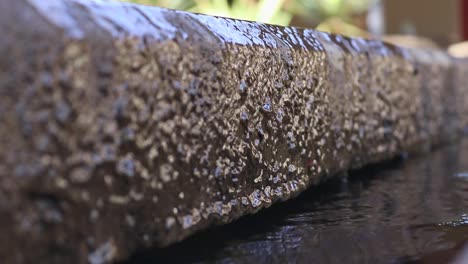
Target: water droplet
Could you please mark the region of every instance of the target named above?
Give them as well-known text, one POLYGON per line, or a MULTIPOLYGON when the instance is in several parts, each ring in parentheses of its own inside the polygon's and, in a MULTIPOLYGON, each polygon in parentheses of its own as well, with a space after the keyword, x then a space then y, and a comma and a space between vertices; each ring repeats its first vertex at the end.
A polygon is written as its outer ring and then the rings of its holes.
POLYGON ((114 146, 112 145, 105 145, 101 148, 100 153, 100 155, 101 161, 105 162, 110 161, 114 161, 116 158, 116 151, 114 146))
POLYGON ((122 130, 122 139, 125 141, 133 141, 135 138, 135 134, 134 130, 131 127, 127 127, 122 130))
POLYGON ((55 114, 56 118, 61 122, 66 122, 70 116, 71 112, 71 110, 69 106, 66 102, 62 101, 60 101, 56 107, 55 114))
POLYGON ((87 257, 90 264, 100 264, 107 263, 114 259, 115 254, 116 255, 117 251, 116 247, 112 241, 109 241, 99 247, 87 257))
POLYGON ((254 142, 255 146, 257 146, 257 148, 260 144, 260 140, 258 139, 257 138, 254 142))
POLYGON ((171 180, 171 176, 170 174, 172 170, 172 167, 168 164, 164 164, 160 166, 160 176, 164 183, 165 182, 169 182, 171 180))
POLYGON ((223 215, 224 213, 222 202, 215 202, 214 207, 214 211, 219 215, 223 215))
POLYGON ((221 167, 217 167, 215 170, 214 176, 216 177, 220 177, 222 173, 222 171, 221 167))
POLYGON ((249 199, 253 207, 257 207, 261 205, 261 192, 259 190, 255 190, 254 192, 249 195, 249 199))
POLYGON ((267 112, 271 112, 272 111, 272 107, 270 102, 268 101, 263 104, 262 109, 267 112))
POLYGON ((192 216, 191 215, 187 215, 182 218, 182 227, 185 229, 190 228, 193 224, 192 216))
POLYGON ((122 159, 120 159, 117 165, 117 172, 127 176, 129 177, 133 177, 135 174, 135 165, 132 157, 131 156, 127 156, 122 159))
POLYGON ((99 211, 98 211, 95 209, 93 209, 90 214, 90 220, 94 222, 98 219, 99 215, 99 211))
POLYGON ((281 197, 283 193, 282 188, 283 187, 278 187, 274 190, 274 194, 277 196, 280 196, 281 197))
POLYGON ((277 163, 275 163, 272 169, 273 172, 277 172, 279 169, 279 167, 277 163))
POLYGON ((241 120, 245 120, 244 121, 248 120, 249 117, 248 116, 247 112, 242 111, 240 114, 240 116, 241 120))
POLYGON ((283 120, 284 113, 282 109, 280 108, 277 112, 276 117, 277 121, 281 123, 283 120))
POLYGON ((262 137, 266 136, 265 135, 265 133, 261 125, 258 125, 257 128, 258 134, 262 137))
POLYGON ((273 179, 273 183, 275 183, 275 184, 279 182, 280 181, 280 177, 279 176, 275 176, 273 179))
POLYGON ((234 168, 231 170, 231 174, 236 175, 240 174, 241 170, 240 168, 234 168))
POLYGON ((128 104, 128 103, 127 99, 123 97, 120 97, 114 102, 112 112, 115 118, 120 119, 118 118, 123 118, 125 114, 126 108, 128 104))
POLYGON ((294 172, 296 170, 296 166, 292 164, 291 163, 288 167, 288 171, 290 172, 294 172))
POLYGON ((246 91, 247 85, 245 82, 246 81, 241 81, 239 85, 239 90, 242 94, 243 93, 246 91))
POLYGON ((60 206, 59 201, 54 198, 42 197, 44 198, 40 198, 36 201, 39 213, 42 220, 48 223, 52 223, 56 224, 62 222, 63 218, 63 215, 62 210, 60 206))
POLYGON ((52 88, 53 86, 54 79, 52 75, 48 73, 41 73, 39 77, 40 82, 44 87, 48 88, 52 88))
POLYGON ((174 225, 176 221, 174 217, 167 217, 166 220, 166 228, 169 229, 174 226, 174 225))
POLYGON ((131 227, 135 226, 136 221, 135 221, 134 217, 130 215, 126 215, 125 219, 127 224, 131 227))
POLYGON ((70 180, 76 183, 83 183, 88 181, 91 177, 91 171, 89 168, 83 167, 76 167, 78 168, 74 168, 70 173, 70 180))

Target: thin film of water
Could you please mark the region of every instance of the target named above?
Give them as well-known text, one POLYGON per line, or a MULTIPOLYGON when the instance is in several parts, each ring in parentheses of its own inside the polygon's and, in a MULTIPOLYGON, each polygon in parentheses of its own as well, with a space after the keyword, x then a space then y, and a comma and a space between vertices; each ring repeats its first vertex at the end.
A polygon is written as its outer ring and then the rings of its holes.
POLYGON ((174 263, 387 263, 427 264, 432 263, 468 263, 468 140, 443 148, 426 155, 395 160, 387 163, 368 167, 351 173, 348 180, 334 180, 309 190, 294 200, 277 205, 256 215, 246 217, 232 224, 206 231, 178 244, 163 250, 150 250, 138 253, 128 262, 133 263, 159 263, 167 261, 174 263))

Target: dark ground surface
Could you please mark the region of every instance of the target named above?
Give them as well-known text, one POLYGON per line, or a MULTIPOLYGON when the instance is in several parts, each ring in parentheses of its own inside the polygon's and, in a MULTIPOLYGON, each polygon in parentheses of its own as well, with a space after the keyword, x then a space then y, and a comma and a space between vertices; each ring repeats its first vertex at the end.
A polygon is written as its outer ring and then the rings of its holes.
POLYGON ((458 258, 467 251, 468 231, 468 139, 460 143, 439 149, 426 156, 411 157, 407 159, 402 158, 377 166, 371 166, 361 170, 352 172, 347 182, 336 180, 309 190, 293 201, 280 204, 257 215, 244 218, 230 225, 202 233, 164 250, 141 252, 126 263, 203 263, 207 262, 226 263, 422 263, 448 263, 458 258))

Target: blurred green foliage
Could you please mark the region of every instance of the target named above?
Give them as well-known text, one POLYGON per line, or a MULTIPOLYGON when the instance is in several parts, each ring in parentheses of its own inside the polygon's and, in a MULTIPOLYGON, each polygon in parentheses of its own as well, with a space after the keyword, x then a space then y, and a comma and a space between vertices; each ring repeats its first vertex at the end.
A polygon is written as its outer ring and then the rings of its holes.
POLYGON ((352 15, 364 13, 376 0, 121 0, 142 4, 154 5, 173 9, 186 10, 193 12, 248 20, 286 26, 289 25, 293 17, 301 17, 315 21, 316 24, 321 23, 319 27, 320 30, 344 33, 349 33, 349 35, 362 35, 363 31, 349 23, 352 15))
POLYGON ((284 9, 286 0, 220 0, 124 0, 136 3, 154 5, 163 7, 200 13, 241 19, 281 25, 288 25, 292 18, 293 14, 284 9))

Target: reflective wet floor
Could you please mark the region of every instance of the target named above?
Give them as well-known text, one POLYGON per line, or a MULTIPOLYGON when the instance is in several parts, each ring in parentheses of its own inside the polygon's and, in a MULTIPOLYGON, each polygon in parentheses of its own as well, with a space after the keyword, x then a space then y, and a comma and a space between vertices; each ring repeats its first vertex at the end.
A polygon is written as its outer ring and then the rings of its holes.
POLYGON ((318 187, 312 188, 294 200, 274 206, 259 214, 247 217, 229 225, 201 233, 184 242, 163 250, 140 252, 131 259, 129 263, 318 263, 468 263, 468 139, 463 142, 441 148, 429 154, 405 159, 400 158, 390 162, 352 172, 347 181, 337 180, 330 181, 318 187))

